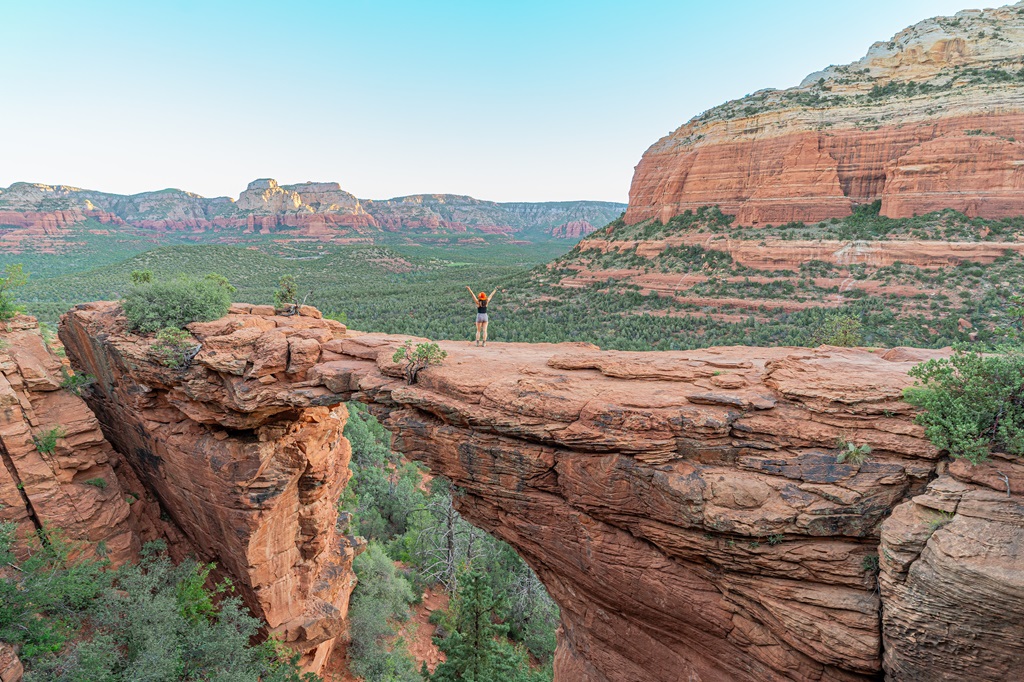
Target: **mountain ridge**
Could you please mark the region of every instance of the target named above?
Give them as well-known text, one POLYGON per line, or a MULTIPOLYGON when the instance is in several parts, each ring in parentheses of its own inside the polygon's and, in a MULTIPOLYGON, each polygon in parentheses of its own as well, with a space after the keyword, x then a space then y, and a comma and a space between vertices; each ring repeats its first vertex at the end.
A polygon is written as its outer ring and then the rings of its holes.
POLYGON ((63 228, 92 219, 105 225, 125 225, 159 232, 225 230, 270 233, 286 228, 298 228, 300 236, 334 239, 364 239, 376 232, 406 232, 416 230, 431 232, 475 232, 533 239, 579 237, 590 233, 625 211, 625 204, 582 200, 559 202, 494 202, 456 194, 419 194, 380 200, 359 199, 335 182, 308 182, 283 185, 268 177, 251 181, 237 199, 205 196, 174 188, 122 195, 68 186, 21 182, 0 189, 0 226, 9 226, 7 243, 35 235, 52 235, 63 228))

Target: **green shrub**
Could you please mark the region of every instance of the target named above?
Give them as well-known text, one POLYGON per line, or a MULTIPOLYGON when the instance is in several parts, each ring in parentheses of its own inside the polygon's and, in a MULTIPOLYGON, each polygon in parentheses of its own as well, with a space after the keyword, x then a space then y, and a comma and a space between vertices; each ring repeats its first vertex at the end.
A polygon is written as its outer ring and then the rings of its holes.
POLYGON ((109 585, 110 575, 103 570, 105 562, 82 558, 71 560, 75 547, 66 541, 60 533, 40 531, 38 540, 14 552, 17 525, 0 521, 0 565, 15 567, 12 571, 0 573, 0 640, 20 647, 20 657, 29 665, 35 658, 57 653, 98 595, 109 585))
MULTIPOLYGON (((81 605, 76 619, 64 623, 63 635, 77 634, 83 638, 62 649, 52 644, 27 660, 26 682, 79 682, 84 681, 125 682, 141 680, 199 680, 283 682, 311 682, 319 678, 310 675, 301 678, 293 660, 288 660, 273 642, 253 647, 249 642, 259 631, 261 621, 249 615, 238 596, 229 596, 230 586, 227 582, 215 586, 212 591, 205 587, 213 566, 186 560, 174 566, 162 551, 162 544, 152 543, 143 548, 141 563, 105 573, 85 572, 77 603, 81 605)), ((33 614, 21 609, 19 626, 32 620, 51 627, 72 610, 75 600, 66 606, 48 596, 33 614)), ((54 593, 66 599, 68 581, 56 576, 54 593)), ((93 567, 95 562, 73 562, 71 566, 93 567)))
POLYGON ((861 464, 867 459, 872 450, 869 444, 856 445, 855 443, 846 441, 844 438, 840 437, 837 442, 836 462, 841 463, 861 464))
POLYGON ((862 327, 860 319, 853 315, 844 313, 837 313, 826 316, 813 333, 811 341, 811 346, 826 345, 847 347, 860 346, 863 342, 861 331, 862 327))
POLYGON ((925 427, 926 435, 936 447, 947 451, 952 456, 978 463, 987 459, 993 449, 1017 456, 1024 454, 1024 352, 1016 348, 1006 348, 995 354, 987 355, 959 347, 949 359, 930 360, 913 368, 908 374, 917 380, 915 385, 904 390, 904 400, 924 411, 915 419, 925 427))
POLYGON ((176 369, 183 369, 190 364, 197 343, 190 333, 186 330, 169 327, 159 331, 156 336, 156 340, 150 347, 150 351, 162 365, 176 369))
POLYGON ((275 304, 276 308, 281 309, 297 305, 297 285, 294 276, 290 275, 285 275, 280 278, 278 288, 274 295, 275 304))
POLYGON ((148 284, 153 282, 153 271, 146 269, 148 270, 133 270, 130 274, 130 279, 132 284, 135 285, 148 284))
POLYGON ((45 454, 52 454, 55 450, 57 441, 67 435, 62 426, 57 426, 49 430, 33 436, 33 441, 38 452, 45 454))
POLYGON ((955 513, 941 510, 938 510, 936 516, 929 520, 929 528, 934 531, 939 529, 953 521, 955 517, 955 513))
POLYGON ((183 276, 164 282, 141 282, 133 287, 125 297, 122 304, 131 329, 145 333, 152 333, 169 327, 180 328, 194 322, 216 320, 226 315, 230 307, 232 289, 226 279, 218 275, 209 275, 201 279, 183 276))
POLYGON ((349 616, 351 639, 349 650, 352 672, 369 682, 418 682, 420 677, 410 656, 404 647, 392 641, 396 633, 393 621, 408 619, 408 605, 413 601, 413 592, 409 582, 397 573, 395 565, 377 542, 371 542, 365 552, 356 557, 353 565, 359 581, 352 596, 349 616))
POLYGON ((108 488, 108 482, 103 478, 93 478, 85 481, 84 480, 84 484, 93 486, 98 488, 102 490, 108 488))
POLYGON ((13 289, 26 285, 28 278, 24 270, 22 264, 9 264, 4 268, 0 277, 0 320, 7 320, 22 312, 23 308, 14 304, 13 289))
POLYGON ((63 365, 61 369, 63 377, 61 387, 76 395, 81 396, 83 390, 95 382, 95 377, 85 373, 70 373, 63 365))
POLYGON ((447 352, 443 350, 435 342, 420 343, 413 349, 411 339, 397 349, 391 358, 394 363, 403 363, 407 381, 410 385, 415 383, 419 371, 430 365, 440 365, 447 356, 447 352))

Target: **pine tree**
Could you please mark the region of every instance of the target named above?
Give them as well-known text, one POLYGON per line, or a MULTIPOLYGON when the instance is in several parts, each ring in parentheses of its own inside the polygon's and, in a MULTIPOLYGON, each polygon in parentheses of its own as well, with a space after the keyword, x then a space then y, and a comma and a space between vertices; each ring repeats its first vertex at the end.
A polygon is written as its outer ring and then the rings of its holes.
POLYGON ((460 580, 454 607, 454 630, 438 645, 448 658, 429 678, 432 682, 524 682, 531 678, 524 654, 507 643, 508 626, 493 622, 494 612, 499 603, 493 596, 488 580, 480 570, 472 569, 460 580))

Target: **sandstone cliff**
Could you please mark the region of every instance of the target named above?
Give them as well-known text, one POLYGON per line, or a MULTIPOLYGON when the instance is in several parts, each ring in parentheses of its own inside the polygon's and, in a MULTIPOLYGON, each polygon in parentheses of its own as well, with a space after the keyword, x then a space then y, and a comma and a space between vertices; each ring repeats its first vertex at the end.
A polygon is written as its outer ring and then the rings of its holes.
POLYGON ((886 634, 885 665, 889 680, 930 680, 954 682, 965 680, 1011 680, 1021 678, 1021 615, 1024 603, 1024 466, 1019 459, 996 456, 990 462, 976 466, 959 460, 928 486, 927 492, 899 506, 882 527, 880 554, 883 627, 886 634), (950 645, 954 642, 983 641, 984 647, 950 645))
POLYGON ((737 217, 737 224, 752 226, 800 221, 811 222, 848 216, 853 205, 881 199, 883 216, 905 217, 950 207, 972 215, 991 218, 1024 215, 1024 172, 1020 163, 1024 149, 1024 2, 993 10, 971 10, 922 22, 871 48, 864 58, 849 65, 833 66, 807 77, 800 86, 784 90, 764 90, 705 112, 649 148, 635 169, 626 221, 633 224, 649 218, 666 220, 689 209, 712 204, 737 217))
POLYGON ((304 668, 319 672, 344 629, 349 597, 356 583, 351 563, 362 544, 339 527, 336 504, 349 477, 350 448, 342 433, 348 415, 339 397, 306 377, 320 356, 320 344, 346 335, 342 324, 312 316, 275 317, 270 306, 262 307, 263 315, 241 315, 190 327, 203 346, 187 373, 158 364, 148 350, 152 342, 127 333, 116 304, 77 307, 63 319, 60 334, 72 362, 97 377, 88 399, 108 438, 155 495, 204 560, 215 561, 221 571, 231 576, 248 606, 281 639, 302 653, 304 668))
POLYGON ((390 354, 404 338, 349 332, 309 314, 276 318, 268 307, 236 305, 225 320, 190 326, 203 348, 190 369, 177 374, 153 364, 146 340, 126 334, 116 303, 79 305, 63 319, 61 333, 72 359, 100 377, 92 403, 114 445, 126 454, 197 544, 245 579, 249 600, 283 632, 303 631, 311 648, 335 634, 348 586, 317 602, 319 591, 351 582, 330 520, 348 454, 339 432, 344 412, 334 407, 350 397, 370 403, 387 421, 397 449, 448 477, 464 491, 456 503, 468 519, 512 544, 536 570, 563 611, 555 673, 560 680, 874 680, 918 680, 958 655, 961 668, 977 661, 974 679, 1011 680, 1020 663, 1016 647, 1024 628, 1016 616, 1022 569, 1019 465, 972 470, 947 465, 911 420, 911 409, 900 400, 908 368, 937 351, 773 348, 715 348, 683 353, 602 352, 586 344, 499 344, 485 349, 444 341, 449 359, 420 373, 418 384, 408 386, 390 354), (872 446, 872 457, 860 465, 836 461, 840 441, 872 446), (932 534, 924 508, 953 510, 950 523, 932 534), (998 470, 1009 474, 1010 497, 1001 487, 998 470), (291 610, 273 598, 291 594, 291 610), (1007 608, 994 620, 993 604, 1007 608))
POLYGON ((81 398, 62 387, 64 365, 44 341, 34 317, 19 316, 0 325, 0 515, 0 519, 18 524, 21 537, 30 537, 39 529, 60 529, 68 540, 82 543, 82 550, 91 553, 99 552, 116 564, 135 558, 142 538, 151 539, 160 533, 154 526, 155 506, 101 433, 97 420, 81 398))

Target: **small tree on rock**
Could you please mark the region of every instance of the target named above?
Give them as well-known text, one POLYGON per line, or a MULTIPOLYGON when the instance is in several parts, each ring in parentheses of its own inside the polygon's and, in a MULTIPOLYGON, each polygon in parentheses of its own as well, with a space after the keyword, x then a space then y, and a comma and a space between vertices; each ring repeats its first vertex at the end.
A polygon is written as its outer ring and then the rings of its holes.
POLYGON ((447 356, 447 352, 441 349, 437 343, 431 342, 418 344, 413 348, 411 339, 397 349, 391 358, 394 363, 403 363, 407 382, 410 386, 416 382, 419 371, 430 365, 440 365, 447 356))
POLYGON ((161 329, 157 334, 155 343, 151 344, 150 351, 161 365, 175 369, 183 369, 189 366, 192 360, 201 348, 191 334, 187 330, 171 327, 161 329))
POLYGON ((285 275, 280 278, 278 285, 278 289, 275 293, 275 307, 278 309, 285 309, 293 307, 298 304, 297 295, 298 295, 297 284, 293 275, 285 275))
POLYGON ((827 316, 816 329, 811 340, 811 346, 826 345, 848 347, 860 346, 863 342, 861 320, 853 315, 842 313, 838 313, 827 316))

